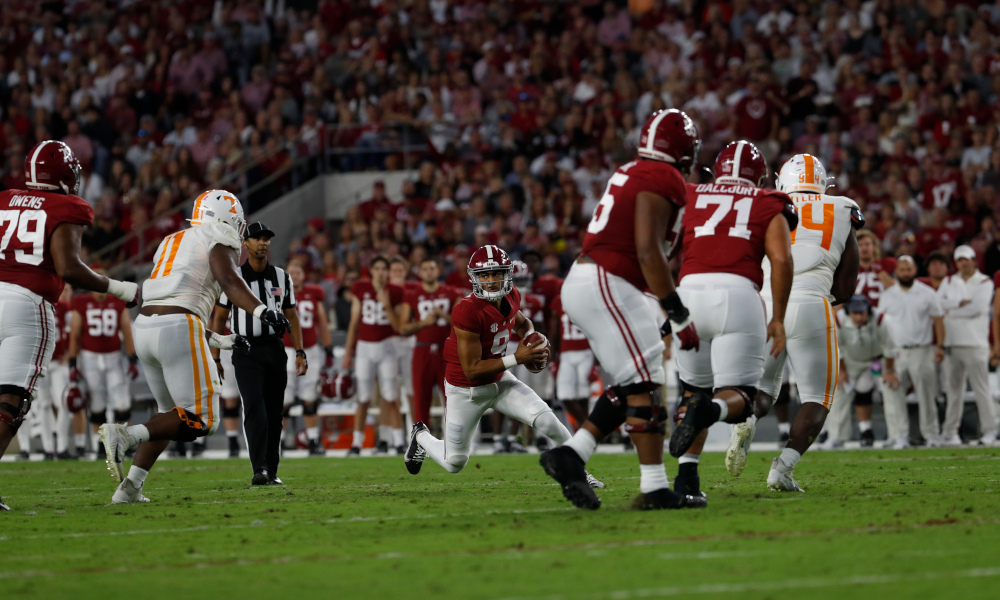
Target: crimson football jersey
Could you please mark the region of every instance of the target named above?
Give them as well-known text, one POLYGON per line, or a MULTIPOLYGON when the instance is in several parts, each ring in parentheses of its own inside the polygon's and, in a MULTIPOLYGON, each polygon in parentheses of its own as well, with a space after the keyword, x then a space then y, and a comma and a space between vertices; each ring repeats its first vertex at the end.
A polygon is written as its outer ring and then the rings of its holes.
POLYGON ((64 282, 56 273, 49 246, 52 235, 59 224, 66 223, 88 226, 93 222, 94 212, 87 202, 77 196, 41 191, 9 190, 0 193, 0 281, 17 285, 27 289, 55 305, 64 288, 64 282))
POLYGON ((679 171, 667 163, 651 160, 641 159, 624 164, 610 178, 604 194, 595 210, 582 246, 582 254, 613 274, 623 278, 642 291, 648 287, 639 265, 635 243, 635 221, 636 197, 641 192, 648 192, 664 197, 675 205, 672 221, 669 225, 665 247, 668 257, 673 255, 686 199, 685 182, 679 171))
POLYGON ((105 294, 103 300, 98 301, 92 292, 75 296, 71 301, 71 310, 80 314, 83 322, 81 345, 83 349, 91 352, 102 353, 116 352, 121 350, 121 340, 119 336, 120 326, 119 318, 126 306, 125 302, 109 294, 105 294))
POLYGON ((571 320, 568 314, 563 311, 561 296, 557 295, 553 301, 552 306, 552 314, 559 320, 560 330, 559 334, 560 344, 559 348, 560 352, 584 350, 590 349, 589 342, 585 335, 571 320))
POLYGON ((688 196, 682 226, 684 256, 680 273, 680 280, 690 274, 713 273, 727 273, 742 276, 753 282, 759 291, 763 284, 762 261, 765 255, 765 233, 772 219, 784 211, 796 212, 790 197, 781 192, 743 185, 710 184, 687 184, 688 196))
POLYGON ((942 179, 927 179, 924 184, 922 194, 922 207, 927 210, 932 210, 936 208, 948 208, 953 200, 964 201, 966 191, 964 181, 961 176, 952 170, 942 179))
POLYGON ((880 260, 874 260, 868 268, 860 267, 856 286, 855 295, 862 295, 866 296, 874 307, 878 307, 880 296, 884 290, 884 286, 879 278, 879 273, 885 270, 880 260))
MULTIPOLYGON (((357 281, 351 286, 351 291, 361 304, 361 317, 358 330, 358 341, 378 342, 398 334, 393 329, 385 306, 378 300, 376 292, 370 279, 362 279, 357 281)), ((385 284, 389 292, 391 306, 393 310, 403 300, 403 288, 392 284, 385 284)))
MULTIPOLYGON (((540 325, 544 326, 545 322, 545 308, 546 304, 545 299, 542 295, 534 293, 529 293, 521 296, 521 306, 520 310, 524 316, 532 322, 537 330, 540 325)), ((512 331, 510 341, 513 342, 519 342, 521 337, 512 331)))
POLYGON ((552 313, 552 301, 560 295, 563 279, 552 275, 543 275, 534 280, 532 287, 532 294, 539 295, 544 298, 544 314, 546 322, 552 313))
MULTIPOLYGON (((324 310, 325 291, 320 286, 313 284, 304 284, 301 291, 295 291, 296 308, 302 333, 302 349, 314 347, 318 340, 318 335, 315 316, 316 312, 324 310)), ((284 347, 294 347, 288 331, 283 336, 284 347)))
POLYGON ((70 303, 66 302, 58 302, 54 304, 56 328, 59 332, 59 334, 53 354, 52 359, 57 361, 68 351, 68 344, 71 327, 71 318, 70 303))
MULTIPOLYGON (((423 289, 422 285, 418 288, 412 288, 406 291, 403 301, 410 306, 412 321, 421 321, 433 312, 435 308, 440 309, 444 312, 450 314, 456 299, 463 297, 461 291, 441 283, 434 292, 428 292, 423 289)), ((451 333, 451 326, 446 319, 438 319, 435 324, 419 330, 415 335, 416 341, 421 344, 442 345, 451 333)))
MULTIPOLYGON (((491 302, 472 295, 466 297, 456 304, 452 312, 453 327, 479 334, 482 346, 482 360, 502 358, 505 354, 516 320, 516 316, 521 307, 521 294, 514 287, 501 302, 502 312, 491 302)), ((445 342, 444 352, 447 382, 457 387, 474 387, 500 381, 503 371, 490 378, 472 382, 466 378, 457 353, 457 340, 453 330, 445 342)))

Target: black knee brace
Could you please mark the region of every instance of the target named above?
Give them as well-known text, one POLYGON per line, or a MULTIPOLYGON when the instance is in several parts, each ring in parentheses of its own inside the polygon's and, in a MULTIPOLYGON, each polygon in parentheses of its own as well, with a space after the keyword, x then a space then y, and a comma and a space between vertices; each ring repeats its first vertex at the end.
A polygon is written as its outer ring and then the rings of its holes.
POLYGON ((622 386, 609 386, 605 388, 604 393, 598 400, 588 420, 596 426, 604 437, 620 427, 625 421, 628 415, 627 396, 648 392, 651 393, 653 405, 658 406, 662 404, 658 392, 659 385, 651 382, 641 382, 622 386))
POLYGON ((0 402, 0 422, 5 423, 16 433, 23 422, 26 415, 30 409, 30 396, 23 387, 10 385, 0 385, 0 394, 18 396, 19 400, 17 406, 4 402, 0 402))
POLYGON ((860 392, 856 393, 853 402, 854 406, 873 406, 873 391, 869 391, 862 393, 860 392))
POLYGON ((780 388, 777 398, 774 401, 774 405, 787 405, 790 401, 790 384, 784 383, 780 388))
POLYGON ((101 411, 92 412, 89 419, 92 424, 99 425, 105 424, 107 422, 106 411, 103 410, 101 411))
POLYGON ((689 395, 693 395, 699 393, 705 393, 711 396, 713 391, 711 387, 700 387, 689 384, 681 379, 681 385, 682 389, 686 392, 690 392, 690 394, 685 394, 685 396, 689 395))
POLYGON ((239 404, 232 408, 224 407, 222 411, 223 418, 239 418, 240 413, 239 404))
MULTIPOLYGON (((663 434, 667 431, 664 424, 668 417, 668 412, 667 408, 661 405, 654 405, 652 406, 631 406, 627 407, 626 416, 644 419, 645 423, 625 423, 625 431, 629 433, 644 433, 663 434)), ((657 391, 652 393, 658 395, 657 391)))
POLYGON ((179 430, 177 440, 181 442, 191 442, 200 437, 206 436, 210 432, 208 428, 198 415, 179 407, 173 407, 172 411, 176 412, 182 421, 182 425, 179 430))
POLYGON ((318 411, 318 402, 312 401, 314 402, 303 402, 303 416, 315 416, 318 411))
POLYGON ((742 397, 744 401, 744 408, 740 416, 741 422, 746 421, 749 417, 753 415, 754 407, 754 402, 753 400, 756 396, 757 388, 752 386, 727 386, 714 390, 717 392, 725 390, 732 390, 738 392, 742 397))
POLYGON ((114 411, 114 418, 117 423, 125 423, 129 421, 131 414, 131 410, 127 410, 123 411, 114 411))

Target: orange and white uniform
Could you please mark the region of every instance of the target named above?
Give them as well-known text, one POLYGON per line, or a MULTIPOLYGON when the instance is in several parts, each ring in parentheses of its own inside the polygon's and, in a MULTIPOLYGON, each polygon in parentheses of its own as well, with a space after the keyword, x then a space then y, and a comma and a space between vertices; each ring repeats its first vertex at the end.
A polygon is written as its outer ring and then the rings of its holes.
MULTIPOLYGON (((765 356, 765 372, 757 388, 776 398, 782 382, 785 363, 789 362, 796 381, 801 402, 817 402, 827 408, 831 406, 838 380, 839 358, 836 317, 832 305, 832 288, 834 277, 852 229, 852 211, 859 206, 850 198, 821 194, 826 188, 825 173, 821 164, 810 155, 798 155, 788 161, 779 176, 779 189, 783 188, 781 176, 789 177, 788 168, 797 182, 788 192, 800 215, 799 227, 791 234, 794 278, 784 321, 787 342, 785 350, 776 358, 770 355, 770 341, 765 356), (808 189, 814 186, 817 194, 808 189)), ((773 313, 770 283, 764 284, 761 294, 769 322, 773 313)), ((770 278, 770 263, 765 257, 763 265, 766 283, 770 278)))
MULTIPOLYGON (((209 349, 206 324, 222 289, 211 272, 209 261, 211 249, 219 243, 239 251, 242 243, 237 229, 226 222, 204 222, 198 217, 214 208, 205 198, 211 192, 206 192, 196 202, 191 228, 176 232, 163 240, 154 255, 154 267, 150 277, 143 285, 143 305, 186 307, 192 313, 150 316, 139 315, 134 324, 135 348, 147 380, 161 412, 167 412, 175 408, 184 409, 198 416, 208 428, 210 436, 217 429, 221 416, 219 402, 222 385, 209 349)), ((242 210, 235 198, 216 191, 217 198, 211 199, 217 212, 228 208, 225 201, 234 198, 233 210, 239 210, 238 221, 242 223, 242 210)))

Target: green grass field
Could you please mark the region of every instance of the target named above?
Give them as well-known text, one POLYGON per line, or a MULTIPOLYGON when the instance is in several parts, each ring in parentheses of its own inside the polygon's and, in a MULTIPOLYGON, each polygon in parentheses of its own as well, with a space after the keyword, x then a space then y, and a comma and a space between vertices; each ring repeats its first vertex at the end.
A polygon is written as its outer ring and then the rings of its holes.
MULTIPOLYGON (((420 476, 408 476, 400 458, 286 460, 280 472, 286 486, 249 488, 247 461, 163 461, 147 480, 145 492, 153 503, 124 507, 108 505, 114 485, 102 463, 3 463, 0 467, 0 492, 14 510, 0 515, 0 598, 431 598, 492 599, 524 598, 613 599, 683 596, 703 598, 1000 598, 1000 449, 810 452, 795 471, 806 494, 770 493, 763 484, 773 453, 753 453, 741 479, 732 479, 724 469, 721 454, 705 455, 701 485, 710 497, 707 511, 634 512, 628 508, 639 487, 635 455, 595 455, 589 469, 608 484, 600 511, 575 511, 537 465, 537 456, 475 456, 463 473, 449 475, 428 460, 420 476)), ((677 465, 668 458, 668 475, 677 465)))

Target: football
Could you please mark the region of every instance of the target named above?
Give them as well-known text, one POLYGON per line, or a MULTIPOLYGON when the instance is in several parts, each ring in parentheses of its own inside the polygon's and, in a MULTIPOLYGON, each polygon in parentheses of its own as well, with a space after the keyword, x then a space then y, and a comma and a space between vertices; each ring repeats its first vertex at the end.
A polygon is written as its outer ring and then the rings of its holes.
MULTIPOLYGON (((540 333, 536 332, 532 332, 525 338, 524 343, 527 345, 534 347, 540 344, 542 348, 547 348, 549 344, 548 339, 540 333)), ((546 368, 548 362, 546 357, 546 360, 542 362, 525 363, 525 367, 532 373, 539 373, 546 368)))

